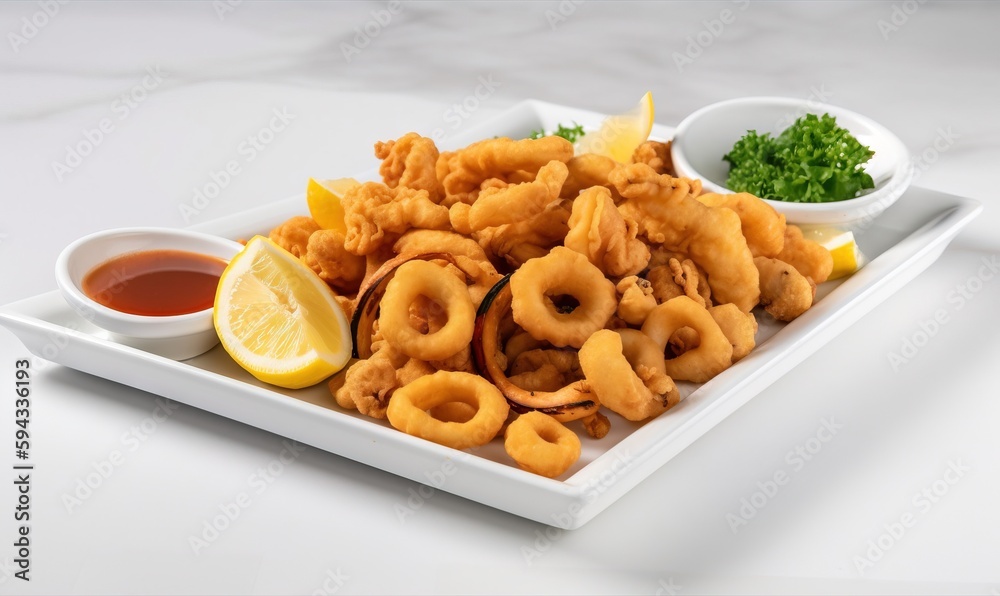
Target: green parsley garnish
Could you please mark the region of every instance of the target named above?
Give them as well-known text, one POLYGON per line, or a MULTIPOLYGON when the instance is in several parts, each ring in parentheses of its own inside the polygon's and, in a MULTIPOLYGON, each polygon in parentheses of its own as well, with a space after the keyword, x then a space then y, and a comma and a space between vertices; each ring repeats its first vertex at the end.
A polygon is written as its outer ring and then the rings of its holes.
POLYGON ((528 138, 531 139, 539 139, 545 136, 558 136, 563 138, 572 143, 574 143, 585 134, 583 126, 573 122, 574 126, 570 127, 559 124, 555 132, 547 133, 542 129, 532 131, 528 138))
POLYGON ((871 176, 864 171, 863 166, 875 154, 870 148, 863 145, 845 129, 837 126, 835 118, 826 113, 820 117, 807 113, 774 139, 768 134, 759 135, 755 130, 748 131, 723 158, 731 166, 727 183, 728 188, 736 192, 748 192, 760 198, 796 202, 830 202, 855 198, 861 190, 875 188, 871 176))

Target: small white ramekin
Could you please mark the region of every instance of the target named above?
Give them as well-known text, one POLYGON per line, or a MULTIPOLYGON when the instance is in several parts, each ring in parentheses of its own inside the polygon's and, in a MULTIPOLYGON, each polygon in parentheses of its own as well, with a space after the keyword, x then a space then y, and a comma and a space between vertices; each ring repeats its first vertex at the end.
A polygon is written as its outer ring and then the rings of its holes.
POLYGON ((785 216, 788 223, 833 225, 850 230, 869 222, 898 200, 913 179, 913 167, 907 149, 901 140, 884 127, 864 116, 842 108, 806 100, 776 97, 749 97, 715 103, 696 111, 682 121, 676 130, 671 151, 674 166, 680 176, 701 179, 706 191, 722 193, 734 192, 725 187, 730 165, 722 159, 748 130, 777 135, 804 114, 829 114, 835 117, 839 126, 845 128, 863 144, 874 150, 875 154, 865 167, 874 180, 875 188, 856 198, 826 203, 800 203, 769 200, 765 201, 785 216))
POLYGON ((112 340, 117 342, 172 359, 181 360, 202 354, 218 343, 212 319, 214 309, 210 308, 197 312, 172 316, 147 316, 124 313, 100 304, 86 295, 82 288, 82 280, 93 268, 115 257, 132 252, 163 249, 182 250, 217 257, 227 262, 243 249, 242 244, 227 239, 195 232, 162 228, 122 228, 95 233, 76 240, 64 249, 57 259, 55 273, 58 286, 68 304, 82 316, 97 326, 108 331, 112 340))

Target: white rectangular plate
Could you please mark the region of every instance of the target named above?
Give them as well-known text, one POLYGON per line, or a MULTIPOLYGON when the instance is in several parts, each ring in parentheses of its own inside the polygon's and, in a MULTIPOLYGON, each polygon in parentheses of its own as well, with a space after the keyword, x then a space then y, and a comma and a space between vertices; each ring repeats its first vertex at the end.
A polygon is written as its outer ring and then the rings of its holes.
MULTIPOLYGON (((384 423, 338 408, 324 383, 304 390, 283 390, 260 383, 236 365, 220 347, 194 359, 177 362, 109 341, 107 334, 80 317, 53 291, 0 308, 0 320, 37 356, 239 421, 538 522, 569 529, 580 527, 743 404, 888 297, 935 261, 954 236, 983 209, 977 201, 914 187, 858 236, 859 245, 872 262, 848 279, 820 285, 815 306, 790 324, 780 326, 761 313, 757 347, 750 355, 703 386, 685 386, 686 400, 666 414, 644 424, 633 424, 612 414, 612 432, 602 440, 584 439, 583 455, 564 480, 551 480, 517 469, 497 441, 471 452, 461 452, 401 433, 384 423)), ((525 137, 530 131, 575 121, 590 128, 601 122, 601 114, 535 101, 525 101, 479 127, 447 140, 443 148, 458 148, 476 140, 498 136, 525 137)), ((198 230, 232 238, 246 238, 267 231, 290 216, 308 213, 304 197, 297 196, 248 212, 196 226, 198 230)), ((653 128, 653 138, 669 139, 673 129, 658 125, 653 128)))

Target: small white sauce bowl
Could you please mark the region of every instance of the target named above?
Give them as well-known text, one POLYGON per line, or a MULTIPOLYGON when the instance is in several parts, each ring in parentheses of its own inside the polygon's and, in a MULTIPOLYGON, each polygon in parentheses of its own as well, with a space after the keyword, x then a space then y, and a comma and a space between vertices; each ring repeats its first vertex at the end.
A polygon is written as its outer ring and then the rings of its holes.
POLYGON ((111 259, 127 253, 152 250, 181 250, 217 257, 227 262, 243 249, 242 244, 227 239, 195 232, 161 228, 125 228, 99 232, 83 237, 67 246, 58 257, 55 270, 57 284, 63 296, 70 306, 86 319, 109 332, 110 338, 114 341, 175 360, 182 360, 202 354, 216 345, 219 341, 213 325, 213 308, 192 313, 170 316, 147 316, 124 313, 105 306, 90 298, 82 289, 82 280, 95 267, 111 259))
POLYGON ((671 151, 674 166, 679 176, 701 179, 706 192, 733 193, 725 185, 730 165, 722 159, 738 140, 751 130, 776 136, 804 114, 829 114, 835 117, 838 124, 874 151, 874 156, 864 167, 872 177, 876 187, 855 198, 827 203, 802 203, 768 200, 764 201, 786 216, 788 223, 832 225, 847 229, 855 229, 863 227, 899 199, 912 181, 913 167, 907 149, 901 140, 884 127, 864 116, 842 108, 807 100, 776 97, 751 97, 724 101, 707 106, 686 117, 676 129, 671 151))

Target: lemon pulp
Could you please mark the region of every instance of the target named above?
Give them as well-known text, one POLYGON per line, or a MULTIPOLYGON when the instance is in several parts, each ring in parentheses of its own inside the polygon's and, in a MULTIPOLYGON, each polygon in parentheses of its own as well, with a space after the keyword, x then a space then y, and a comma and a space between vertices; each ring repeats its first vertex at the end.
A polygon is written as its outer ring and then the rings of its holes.
POLYGON ((637 147, 647 140, 652 128, 655 111, 651 92, 647 92, 633 109, 623 114, 607 116, 598 130, 585 134, 578 142, 576 148, 578 154, 587 153, 595 153, 609 157, 621 163, 628 163, 637 147))
POLYGON ((298 259, 266 238, 257 236, 231 261, 221 277, 215 300, 214 323, 222 345, 237 363, 261 381, 287 388, 299 388, 315 384, 343 368, 350 358, 352 347, 349 322, 328 285, 298 259))

